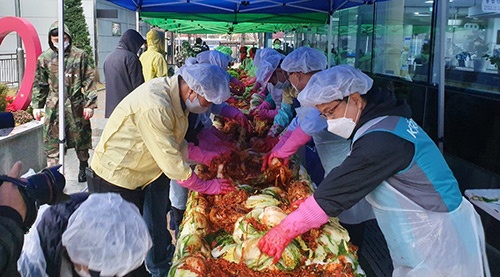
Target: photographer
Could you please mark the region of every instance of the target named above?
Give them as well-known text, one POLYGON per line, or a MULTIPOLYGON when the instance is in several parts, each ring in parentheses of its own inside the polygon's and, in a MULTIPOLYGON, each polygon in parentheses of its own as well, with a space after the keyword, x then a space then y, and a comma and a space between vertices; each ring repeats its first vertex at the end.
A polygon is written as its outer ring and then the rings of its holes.
MULTIPOLYGON (((0 233, 2 234, 0 237, 0 276, 14 276, 18 275, 16 267, 16 262, 20 254, 24 239, 23 221, 25 220, 27 210, 26 205, 19 191, 17 186, 9 182, 3 182, 0 186, 0 233)), ((18 161, 14 165, 7 176, 18 178, 20 175, 22 163, 18 161)))

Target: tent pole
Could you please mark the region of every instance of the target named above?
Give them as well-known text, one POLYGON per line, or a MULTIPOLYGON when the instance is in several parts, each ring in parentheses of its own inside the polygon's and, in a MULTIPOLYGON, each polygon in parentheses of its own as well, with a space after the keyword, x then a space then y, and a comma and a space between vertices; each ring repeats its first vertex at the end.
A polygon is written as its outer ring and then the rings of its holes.
POLYGON ((332 40, 333 42, 332 33, 332 26, 333 16, 331 12, 329 12, 329 19, 328 34, 327 44, 328 42, 327 50, 327 59, 328 63, 327 64, 327 68, 330 68, 331 66, 331 60, 332 40))
POLYGON ((58 102, 59 132, 59 163, 62 165, 60 171, 63 175, 65 170, 64 164, 65 140, 65 84, 64 79, 65 81, 64 48, 64 0, 58 0, 58 50, 58 74, 59 98, 58 102))
POLYGON ((136 24, 135 25, 136 31, 140 33, 140 25, 139 27, 140 23, 139 25, 140 21, 140 9, 138 6, 135 13, 136 17, 136 22, 135 22, 136 24))
POLYGON ((442 153, 443 152, 444 132, 444 120, 445 98, 445 39, 447 19, 448 1, 439 1, 440 6, 438 8, 438 24, 439 24, 437 45, 439 45, 439 49, 437 49, 439 54, 438 58, 439 64, 438 97, 438 147, 442 153))

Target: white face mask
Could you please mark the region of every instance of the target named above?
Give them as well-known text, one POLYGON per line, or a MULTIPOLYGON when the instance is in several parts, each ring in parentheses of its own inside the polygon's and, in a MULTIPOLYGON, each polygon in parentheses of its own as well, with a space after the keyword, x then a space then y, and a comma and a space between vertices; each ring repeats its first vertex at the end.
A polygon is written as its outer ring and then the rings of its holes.
POLYGON ((290 85, 290 83, 287 79, 285 82, 282 82, 278 80, 276 84, 277 85, 274 85, 275 88, 280 89, 284 89, 290 85))
MULTIPOLYGON (((69 44, 69 41, 65 41, 64 44, 64 50, 66 50, 69 46, 70 42, 69 44)), ((55 44, 53 44, 56 49, 58 49, 59 44, 57 43, 55 44)))
POLYGON ((76 269, 75 267, 75 272, 81 277, 91 277, 90 273, 86 270, 84 268, 76 269))
MULTIPOLYGON (((346 139, 348 139, 351 135, 356 125, 355 121, 354 121, 350 118, 345 117, 347 110, 350 98, 349 96, 345 112, 343 117, 340 118, 330 119, 327 120, 328 130, 330 132, 346 139)), ((356 115, 356 121, 359 114, 359 108, 358 111, 356 115)))
POLYGON ((194 101, 191 101, 189 98, 185 101, 186 107, 190 112, 197 114, 201 114, 207 112, 210 107, 211 106, 205 107, 201 106, 198 97, 195 97, 194 101))

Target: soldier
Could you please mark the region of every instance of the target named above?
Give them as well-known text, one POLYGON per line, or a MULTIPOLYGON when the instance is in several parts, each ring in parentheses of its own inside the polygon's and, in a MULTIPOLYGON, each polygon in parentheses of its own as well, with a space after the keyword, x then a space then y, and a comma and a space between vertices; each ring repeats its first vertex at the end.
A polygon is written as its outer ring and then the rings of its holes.
POLYGON ((185 60, 190 57, 195 57, 196 55, 190 45, 188 41, 183 41, 182 44, 181 49, 179 54, 179 58, 177 59, 177 63, 178 67, 180 67, 185 64, 185 60))
MULTIPOLYGON (((93 115, 93 109, 97 107, 97 94, 94 82, 94 68, 89 62, 87 54, 82 50, 72 45, 72 37, 67 26, 64 26, 64 51, 66 97, 65 102, 65 148, 75 148, 77 156, 80 162, 78 178, 78 182, 86 182, 85 169, 88 165, 89 151, 92 147, 90 119, 93 115)), ((59 96, 58 63, 58 23, 54 21, 49 30, 48 41, 50 48, 41 54, 38 59, 32 99, 33 114, 36 120, 40 120, 43 112, 45 112, 44 128, 43 132, 44 136, 45 154, 47 158, 47 165, 52 166, 59 163, 59 113, 58 108, 59 96)))

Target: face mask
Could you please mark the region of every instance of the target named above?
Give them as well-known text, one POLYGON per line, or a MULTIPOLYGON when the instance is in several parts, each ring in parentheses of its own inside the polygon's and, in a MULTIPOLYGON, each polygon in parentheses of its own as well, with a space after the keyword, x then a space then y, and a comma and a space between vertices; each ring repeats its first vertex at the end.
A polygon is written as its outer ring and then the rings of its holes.
POLYGON ((211 106, 205 107, 201 106, 200 101, 199 103, 198 97, 195 97, 194 101, 191 101, 189 98, 185 101, 186 107, 190 112, 197 114, 205 113, 210 107, 211 106))
POLYGON ((273 47, 275 49, 280 49, 280 44, 274 44, 273 47))
POLYGON ((84 277, 91 277, 91 274, 86 270, 82 268, 78 269, 75 268, 75 272, 79 275, 77 276, 84 277))
POLYGON ((282 82, 278 80, 276 85, 274 85, 275 88, 280 89, 284 89, 290 85, 290 83, 287 79, 285 82, 282 82))
MULTIPOLYGON (((343 117, 340 118, 330 119, 327 120, 328 130, 330 132, 346 139, 348 139, 351 135, 356 125, 356 124, 351 118, 347 118, 345 117, 350 98, 348 98, 347 107, 346 105, 346 110, 343 117)), ((356 121, 359 113, 359 108, 358 111, 356 115, 356 121)))
MULTIPOLYGON (((67 41, 65 41, 64 44, 64 50, 66 50, 69 46, 69 42, 67 41)), ((55 44, 53 44, 56 49, 58 49, 59 44, 57 43, 55 44)))

